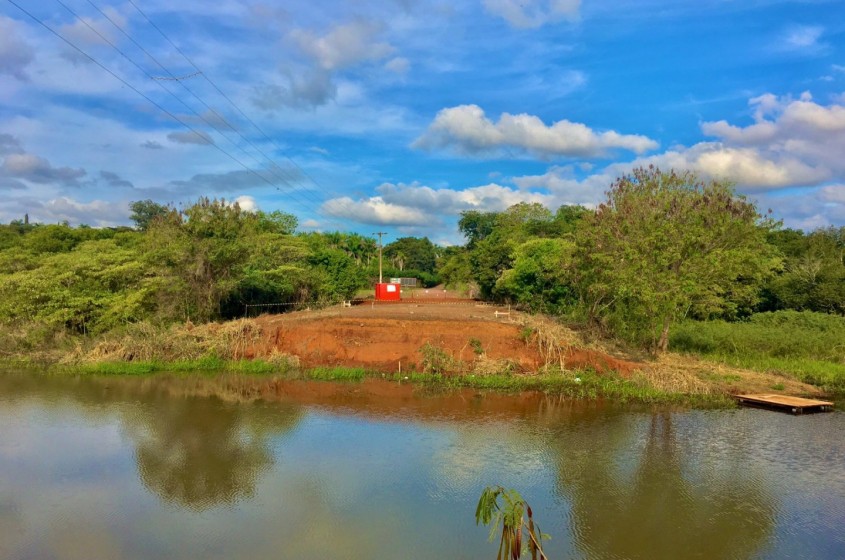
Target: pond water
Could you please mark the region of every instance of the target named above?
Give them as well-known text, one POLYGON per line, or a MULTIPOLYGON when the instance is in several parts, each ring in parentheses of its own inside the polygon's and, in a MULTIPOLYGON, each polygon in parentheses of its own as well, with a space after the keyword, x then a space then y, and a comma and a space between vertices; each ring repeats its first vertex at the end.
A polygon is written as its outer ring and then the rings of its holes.
POLYGON ((537 395, 503 396, 466 392, 425 396, 420 389, 373 381, 360 384, 285 382, 274 385, 274 399, 249 402, 236 398, 238 390, 215 391, 209 379, 98 379, 0 373, 0 559, 277 558, 340 559, 494 559, 497 547, 474 521, 475 504, 483 486, 497 484, 518 489, 530 503, 543 531, 553 538, 545 543, 549 559, 614 559, 845 558, 845 414, 839 412, 797 416, 759 410, 686 411, 624 407, 596 402, 576 402, 537 395))

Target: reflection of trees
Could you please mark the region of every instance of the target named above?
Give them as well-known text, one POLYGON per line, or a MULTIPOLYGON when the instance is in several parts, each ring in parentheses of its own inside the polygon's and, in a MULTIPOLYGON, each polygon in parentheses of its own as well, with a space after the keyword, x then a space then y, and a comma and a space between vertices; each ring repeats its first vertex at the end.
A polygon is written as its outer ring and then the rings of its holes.
POLYGON ((661 559, 692 558, 746 558, 752 556, 765 542, 772 530, 774 506, 761 481, 754 479, 746 473, 741 464, 728 459, 716 470, 696 465, 694 455, 687 461, 682 461, 670 414, 652 416, 642 453, 625 456, 637 435, 630 428, 630 416, 618 416, 609 431, 606 423, 591 422, 590 426, 579 425, 567 436, 566 447, 559 452, 563 493, 569 496, 572 505, 571 520, 574 541, 589 558, 661 559))
POLYGON ((242 392, 251 388, 247 379, 242 387, 225 378, 187 377, 153 377, 141 379, 118 377, 94 378, 26 374, 0 374, 0 394, 14 397, 11 402, 19 403, 33 397, 51 407, 70 406, 85 417, 102 418, 119 411, 126 431, 136 445, 136 457, 142 482, 167 502, 200 510, 222 503, 232 503, 252 495, 260 474, 272 464, 273 458, 265 443, 269 434, 290 431, 298 421, 301 412, 298 406, 283 403, 237 402, 242 392), (218 398, 197 395, 219 395, 236 402, 225 402, 218 398))
POLYGON ((231 404, 212 398, 167 398, 155 399, 155 406, 148 407, 140 414, 126 419, 127 428, 136 445, 136 456, 142 483, 166 501, 194 509, 203 509, 221 504, 232 504, 253 494, 259 475, 271 466, 273 460, 265 442, 267 432, 286 431, 294 427, 299 418, 298 409, 280 404, 231 404))

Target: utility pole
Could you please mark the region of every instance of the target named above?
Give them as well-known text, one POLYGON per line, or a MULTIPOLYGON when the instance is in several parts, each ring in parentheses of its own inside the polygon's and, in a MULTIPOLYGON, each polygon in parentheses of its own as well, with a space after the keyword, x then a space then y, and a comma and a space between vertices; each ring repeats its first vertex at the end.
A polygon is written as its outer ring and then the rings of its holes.
POLYGON ((379 284, 383 283, 382 272, 382 236, 387 234, 387 232, 374 232, 374 235, 378 235, 379 239, 379 284))

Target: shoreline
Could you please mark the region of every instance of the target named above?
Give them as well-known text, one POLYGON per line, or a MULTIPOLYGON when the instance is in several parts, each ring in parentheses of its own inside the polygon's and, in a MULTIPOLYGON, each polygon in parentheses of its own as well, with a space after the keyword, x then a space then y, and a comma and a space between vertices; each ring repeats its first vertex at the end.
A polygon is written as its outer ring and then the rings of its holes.
POLYGON ((223 390, 231 390, 233 385, 253 394, 263 394, 276 383, 292 381, 361 384, 372 381, 408 385, 423 393, 473 390, 481 394, 514 395, 538 393, 575 400, 605 400, 622 404, 675 405, 693 409, 734 408, 738 406, 731 394, 715 390, 697 393, 665 391, 652 387, 644 377, 636 376, 625 378, 614 372, 598 373, 590 370, 554 371, 530 374, 491 375, 461 374, 433 374, 416 371, 386 373, 359 367, 323 366, 309 368, 289 367, 260 359, 246 360, 226 360, 208 358, 197 360, 130 362, 93 362, 73 364, 41 364, 0 361, 0 372, 27 373, 50 375, 137 379, 204 379, 221 381, 223 390))

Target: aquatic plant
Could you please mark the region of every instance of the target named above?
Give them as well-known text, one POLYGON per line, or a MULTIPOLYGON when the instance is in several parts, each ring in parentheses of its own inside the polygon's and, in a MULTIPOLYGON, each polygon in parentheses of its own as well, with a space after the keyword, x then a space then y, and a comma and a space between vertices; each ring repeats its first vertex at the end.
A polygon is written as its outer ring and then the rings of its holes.
POLYGON ((543 534, 534 520, 532 509, 516 490, 512 489, 508 490, 500 486, 491 486, 484 489, 479 499, 475 515, 477 524, 491 525, 490 540, 492 541, 500 524, 502 528, 499 548, 496 556, 496 560, 519 560, 526 551, 531 555, 532 560, 548 560, 542 548, 542 540, 551 537, 543 534), (503 503, 499 503, 500 496, 503 503))

